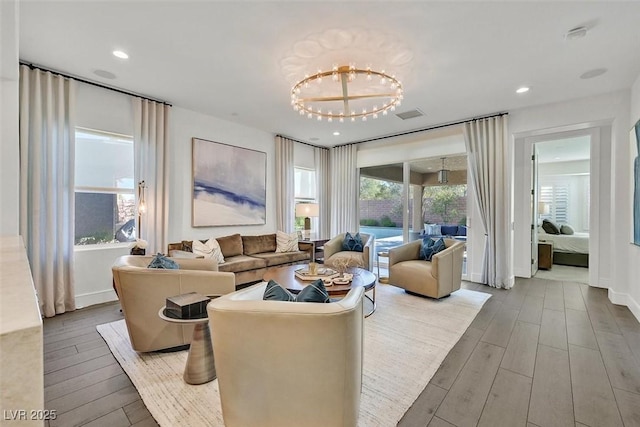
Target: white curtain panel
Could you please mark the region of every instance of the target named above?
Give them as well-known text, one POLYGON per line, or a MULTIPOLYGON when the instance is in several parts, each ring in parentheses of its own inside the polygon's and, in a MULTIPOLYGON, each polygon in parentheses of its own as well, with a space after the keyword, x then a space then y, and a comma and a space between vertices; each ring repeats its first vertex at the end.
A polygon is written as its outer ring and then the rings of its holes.
POLYGON ((168 168, 168 141, 169 135, 168 128, 170 107, 168 105, 144 99, 132 97, 134 117, 134 155, 136 184, 144 180, 146 185, 145 197, 146 207, 146 212, 141 215, 139 237, 148 242, 147 253, 152 254, 159 252, 165 253, 168 242, 168 203, 169 199, 168 168))
POLYGON ((75 309, 74 280, 74 205, 75 99, 75 81, 22 65, 20 70, 20 233, 24 240, 40 305, 41 313, 48 318, 75 309))
POLYGON ((331 236, 346 232, 353 232, 358 230, 358 214, 357 210, 358 202, 358 192, 357 147, 354 143, 349 145, 334 147, 330 149, 330 168, 331 184, 330 188, 331 200, 331 236))
POLYGON ((276 198, 277 202, 276 209, 276 217, 278 230, 289 233, 294 230, 295 191, 294 186, 294 141, 281 136, 276 136, 276 198))
POLYGON ((316 174, 317 198, 319 206, 319 225, 318 230, 319 238, 326 239, 331 237, 330 221, 331 215, 330 181, 329 168, 329 149, 321 147, 314 147, 314 157, 316 174))
POLYGON ((476 120, 465 123, 464 128, 464 134, 468 157, 468 165, 470 172, 472 190, 475 194, 480 214, 480 222, 485 234, 482 282, 492 287, 509 289, 512 285, 510 261, 511 255, 508 244, 509 228, 509 186, 507 180, 505 159, 507 147, 507 115, 476 120))

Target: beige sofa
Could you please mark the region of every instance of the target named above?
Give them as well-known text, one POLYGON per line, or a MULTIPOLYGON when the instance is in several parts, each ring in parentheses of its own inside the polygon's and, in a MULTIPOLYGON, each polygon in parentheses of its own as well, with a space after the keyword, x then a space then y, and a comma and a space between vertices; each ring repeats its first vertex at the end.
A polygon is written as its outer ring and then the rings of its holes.
POLYGON ((200 259, 174 259, 181 267, 176 270, 155 269, 147 268, 153 257, 149 256, 134 256, 129 255, 118 257, 112 268, 114 282, 123 312, 131 343, 133 349, 140 352, 149 352, 189 344, 192 337, 193 325, 184 326, 162 320, 158 315, 159 310, 167 303, 165 298, 194 291, 213 298, 236 291, 233 273, 218 272, 215 261, 200 259))
POLYGON ((464 243, 453 239, 444 239, 446 249, 434 255, 431 261, 420 260, 419 256, 422 240, 417 240, 389 250, 389 283, 405 289, 410 292, 434 298, 441 298, 449 295, 460 288, 461 281, 464 247, 464 243))
POLYGON ((375 235, 371 234, 359 233, 364 244, 363 252, 347 251, 342 251, 342 243, 346 233, 341 233, 334 237, 324 245, 324 264, 330 267, 336 267, 336 260, 350 260, 349 268, 358 266, 367 270, 372 271, 373 265, 373 258, 375 243, 375 235))
POLYGON ((221 403, 225 426, 298 427, 357 426, 362 380, 363 334, 363 287, 354 288, 340 301, 326 304, 318 303, 267 301, 262 300, 266 284, 262 283, 224 296, 208 303, 208 310, 221 403))
MULTIPOLYGON (((252 236, 242 236, 238 234, 216 238, 220 246, 225 262, 218 266, 219 271, 235 273, 236 285, 244 285, 261 281, 264 274, 269 268, 293 264, 305 263, 311 261, 314 248, 314 244, 307 242, 299 242, 299 250, 295 252, 276 253, 276 234, 271 234, 252 236)), ((177 250, 181 251, 192 252, 192 241, 184 241, 177 243, 169 243, 168 252, 170 257, 173 251, 177 250)))

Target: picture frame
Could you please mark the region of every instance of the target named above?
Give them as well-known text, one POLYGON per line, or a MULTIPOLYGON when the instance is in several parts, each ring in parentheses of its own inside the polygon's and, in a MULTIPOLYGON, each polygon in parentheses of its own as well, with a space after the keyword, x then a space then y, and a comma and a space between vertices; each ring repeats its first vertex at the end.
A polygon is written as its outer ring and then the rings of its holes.
POLYGON ((630 188, 632 193, 631 197, 632 205, 632 243, 640 247, 640 118, 635 124, 631 130, 630 140, 631 178, 631 184, 630 188))
POLYGON ((266 225, 266 164, 267 156, 265 152, 235 146, 194 137, 192 141, 192 227, 251 225, 266 225))

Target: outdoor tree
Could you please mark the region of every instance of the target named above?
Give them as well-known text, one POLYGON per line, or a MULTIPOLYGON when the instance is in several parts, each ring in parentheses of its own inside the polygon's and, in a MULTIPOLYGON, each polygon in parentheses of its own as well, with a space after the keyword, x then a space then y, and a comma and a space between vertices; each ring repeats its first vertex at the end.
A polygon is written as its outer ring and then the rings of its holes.
POLYGON ((360 199, 363 200, 399 199, 401 196, 402 184, 374 179, 366 177, 361 177, 360 182, 360 199))
POLYGON ((455 207, 455 205, 459 198, 464 196, 466 186, 462 185, 452 185, 450 186, 426 187, 423 193, 423 214, 428 213, 440 216, 445 223, 449 224, 459 217, 459 213, 455 207))

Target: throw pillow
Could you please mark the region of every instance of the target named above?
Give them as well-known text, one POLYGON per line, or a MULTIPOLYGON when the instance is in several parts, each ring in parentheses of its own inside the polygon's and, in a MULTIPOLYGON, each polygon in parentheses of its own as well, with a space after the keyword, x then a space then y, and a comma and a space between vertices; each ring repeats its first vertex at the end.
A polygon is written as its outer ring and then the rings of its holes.
POLYGON ((553 234, 557 235, 560 234, 560 229, 556 224, 551 221, 547 219, 544 219, 543 222, 542 227, 548 235, 549 234, 553 234))
POLYGON ((290 234, 281 231, 277 231, 276 236, 276 244, 277 246, 275 252, 281 253, 288 252, 296 252, 299 250, 298 245, 298 237, 296 232, 290 234))
POLYGON ((167 269, 179 269, 179 265, 174 261, 160 253, 157 253, 152 260, 148 266, 148 268, 167 269))
POLYGON ((223 264, 225 260, 218 242, 215 238, 211 238, 205 244, 198 240, 194 240, 192 244, 192 248, 193 252, 196 256, 202 256, 206 259, 213 259, 219 264, 223 264))
POLYGON ((438 240, 434 240, 430 238, 425 238, 422 243, 419 256, 421 260, 431 261, 433 256, 437 253, 447 248, 443 239, 439 238, 438 240))
POLYGON ((295 296, 276 282, 272 280, 268 282, 263 296, 263 300, 294 302, 308 302, 329 303, 330 299, 325 286, 322 280, 318 279, 305 287, 295 296))
POLYGON ((270 280, 267 285, 263 296, 263 300, 284 301, 290 301, 295 302, 296 299, 294 295, 289 292, 289 291, 273 280, 270 280))
POLYGON ((354 234, 356 235, 351 235, 351 233, 347 232, 343 240, 342 245, 342 251, 348 251, 363 252, 364 248, 364 244, 361 237, 359 233, 354 234))
POLYGON ((437 224, 425 224, 425 234, 428 235, 434 236, 441 235, 441 226, 437 224))
POLYGON ((172 250, 169 252, 169 256, 173 258, 184 258, 193 259, 197 258, 197 255, 191 252, 180 250, 172 250))
POLYGON ((561 234, 569 235, 573 235, 574 234, 574 230, 571 225, 565 224, 560 227, 561 234))

